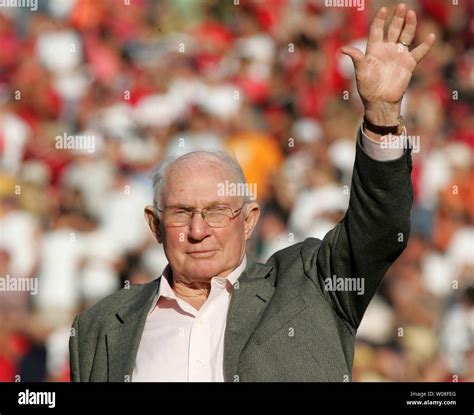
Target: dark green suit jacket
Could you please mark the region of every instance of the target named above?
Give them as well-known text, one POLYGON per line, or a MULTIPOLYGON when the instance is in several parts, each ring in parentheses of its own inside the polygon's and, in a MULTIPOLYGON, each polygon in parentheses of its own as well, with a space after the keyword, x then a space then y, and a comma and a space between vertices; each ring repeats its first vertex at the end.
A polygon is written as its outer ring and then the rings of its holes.
MULTIPOLYGON (((410 152, 406 151, 399 159, 382 162, 371 159, 357 144, 349 207, 343 220, 321 240, 310 238, 275 253, 265 265, 250 260, 233 293, 227 319, 224 350, 224 375, 226 381, 350 381, 353 362, 356 330, 369 303, 388 268, 404 249, 409 236, 410 224, 409 218, 413 194, 410 176, 411 168, 410 152), (364 293, 329 286, 326 281, 335 278, 364 278, 364 293)), ((71 377, 73 381, 130 381, 147 314, 159 286, 159 279, 147 284, 123 289, 104 299, 75 319, 70 340, 71 377)))

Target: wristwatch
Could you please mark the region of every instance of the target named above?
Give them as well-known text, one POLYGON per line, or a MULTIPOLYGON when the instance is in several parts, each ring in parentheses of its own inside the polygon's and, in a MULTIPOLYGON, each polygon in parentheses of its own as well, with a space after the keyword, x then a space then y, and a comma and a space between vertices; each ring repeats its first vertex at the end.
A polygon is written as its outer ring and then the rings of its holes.
POLYGON ((404 129, 404 125, 402 116, 400 116, 398 120, 396 125, 390 126, 381 126, 370 123, 364 115, 364 120, 363 124, 364 128, 376 134, 383 136, 391 134, 394 135, 401 135, 404 129))

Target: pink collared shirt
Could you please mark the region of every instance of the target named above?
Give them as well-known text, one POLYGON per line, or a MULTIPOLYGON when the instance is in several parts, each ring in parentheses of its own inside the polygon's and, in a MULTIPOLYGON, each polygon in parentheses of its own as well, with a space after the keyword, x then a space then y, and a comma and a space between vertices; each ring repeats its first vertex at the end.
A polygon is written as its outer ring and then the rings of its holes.
POLYGON ((234 286, 246 266, 247 261, 245 255, 240 265, 226 277, 215 277, 211 279, 211 288, 209 296, 203 306, 198 310, 185 301, 177 297, 171 287, 166 277, 168 266, 161 276, 160 287, 147 318, 139 347, 132 378, 133 382, 220 382, 224 381, 223 367, 224 345, 224 336, 228 311, 234 286))

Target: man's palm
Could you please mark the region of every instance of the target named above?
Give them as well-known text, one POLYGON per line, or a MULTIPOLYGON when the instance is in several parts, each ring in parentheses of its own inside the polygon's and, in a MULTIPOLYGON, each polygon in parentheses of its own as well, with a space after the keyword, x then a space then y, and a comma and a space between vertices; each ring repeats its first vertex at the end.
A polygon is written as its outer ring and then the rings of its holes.
POLYGON ((397 8, 393 19, 389 27, 386 40, 384 37, 384 26, 388 11, 384 8, 380 9, 371 25, 366 54, 362 53, 359 49, 352 47, 343 47, 342 52, 350 56, 354 63, 358 90, 364 103, 378 103, 395 104, 400 103, 417 63, 425 56, 434 44, 435 36, 431 33, 422 44, 410 52, 407 46, 411 43, 415 35, 416 27, 416 15, 412 10, 407 13, 405 4, 400 4, 397 8))
POLYGON ((395 103, 400 101, 408 85, 415 67, 416 63, 406 47, 400 44, 379 42, 373 46, 371 51, 360 64, 356 72, 358 88, 363 99, 370 102, 379 101, 390 103, 395 103))

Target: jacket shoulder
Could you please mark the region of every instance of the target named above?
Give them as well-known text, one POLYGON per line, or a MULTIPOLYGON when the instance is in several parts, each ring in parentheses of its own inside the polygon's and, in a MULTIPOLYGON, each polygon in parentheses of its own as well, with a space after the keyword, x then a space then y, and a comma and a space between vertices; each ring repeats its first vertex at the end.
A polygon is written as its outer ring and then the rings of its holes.
POLYGON ((273 254, 268 261, 268 263, 272 263, 279 264, 300 259, 302 257, 304 263, 309 263, 316 255, 322 242, 320 239, 309 237, 303 241, 292 245, 278 251, 273 254))

